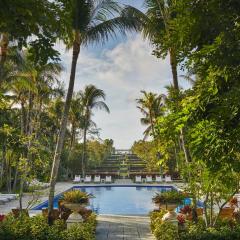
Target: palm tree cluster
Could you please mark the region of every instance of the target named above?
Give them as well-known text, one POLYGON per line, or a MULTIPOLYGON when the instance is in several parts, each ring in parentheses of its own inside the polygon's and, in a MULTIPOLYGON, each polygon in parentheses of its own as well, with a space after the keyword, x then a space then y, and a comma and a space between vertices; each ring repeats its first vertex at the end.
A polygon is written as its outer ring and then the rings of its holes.
MULTIPOLYGON (((95 43, 106 43, 110 37, 116 37, 118 33, 125 34, 127 30, 136 31, 141 29, 142 23, 138 18, 131 14, 131 7, 121 5, 115 0, 73 0, 69 1, 61 0, 52 1, 41 0, 34 6, 32 0, 28 0, 29 5, 24 2, 15 3, 17 17, 20 25, 24 25, 21 31, 14 31, 13 23, 10 10, 3 12, 5 17, 0 29, 0 73, 1 95, 6 99, 6 93, 11 92, 16 100, 11 102, 12 106, 19 105, 16 109, 20 109, 21 125, 20 137, 24 136, 24 149, 19 157, 29 164, 35 159, 32 155, 39 151, 33 148, 39 140, 39 136, 44 135, 43 151, 47 151, 45 144, 51 149, 51 155, 54 150, 50 182, 49 207, 49 219, 51 219, 55 186, 61 158, 66 140, 65 136, 71 134, 69 148, 73 148, 79 135, 83 138, 82 171, 84 176, 87 164, 86 151, 87 133, 96 131, 96 126, 91 120, 93 109, 103 109, 109 112, 108 106, 104 103, 105 95, 103 91, 91 85, 87 86, 82 92, 74 94, 74 85, 78 59, 81 49, 95 43), (63 94, 61 86, 55 77, 60 73, 61 66, 54 63, 59 60, 59 55, 53 47, 57 38, 63 41, 68 50, 72 49, 72 60, 68 87, 65 101, 62 101, 63 94), (28 48, 29 53, 23 66, 12 61, 10 55, 11 50, 23 49, 23 46, 28 48), (37 14, 28 14, 36 8, 44 11, 44 17, 37 14), (44 132, 44 123, 51 131, 44 132), (27 21, 22 16, 28 17, 27 21), (21 4, 27 8, 21 8, 21 4), (12 77, 15 81, 9 81, 12 77), (8 30, 4 26, 9 26, 8 30), (33 36, 33 40, 29 38, 33 36)), ((28 179, 22 177, 21 188, 28 179)), ((28 173, 26 165, 21 172, 28 173)), ((9 98, 14 98, 10 94, 9 98)))
MULTIPOLYGON (((15 52, 13 56, 6 61, 4 71, 8 81, 4 81, 1 88, 1 129, 0 133, 3 138, 1 142, 3 158, 0 175, 1 187, 7 186, 8 192, 15 191, 18 187, 20 190, 20 207, 22 207, 21 199, 24 186, 27 181, 32 177, 36 177, 49 180, 49 172, 52 164, 51 160, 54 155, 55 146, 57 142, 64 105, 64 91, 61 83, 58 79, 62 69, 61 65, 57 63, 50 63, 40 66, 35 65, 29 58, 29 54, 26 50, 25 52, 15 52)), ((68 152, 69 157, 74 150, 75 146, 82 141, 82 153, 79 157, 79 163, 82 157, 81 169, 86 169, 87 161, 87 135, 90 133, 95 135, 98 133, 96 123, 92 122, 93 109, 102 109, 109 110, 105 102, 105 93, 101 90, 92 85, 88 85, 83 90, 73 94, 73 98, 70 105, 69 120, 67 126, 67 136, 65 139, 65 148, 68 152)), ((65 165, 69 165, 68 160, 65 165)))
POLYGON ((155 125, 158 117, 163 116, 164 112, 164 96, 162 95, 158 95, 154 93, 150 92, 142 91, 141 92, 143 95, 143 97, 136 100, 137 102, 137 107, 141 112, 141 113, 145 116, 140 119, 142 124, 147 126, 146 130, 144 132, 144 140, 145 140, 151 135, 154 140, 156 136, 155 131, 155 125))

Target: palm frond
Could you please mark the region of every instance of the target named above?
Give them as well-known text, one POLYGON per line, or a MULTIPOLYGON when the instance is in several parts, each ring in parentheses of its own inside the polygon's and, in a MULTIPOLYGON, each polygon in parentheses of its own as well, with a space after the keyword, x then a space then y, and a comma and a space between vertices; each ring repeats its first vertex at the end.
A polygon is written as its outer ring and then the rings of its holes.
POLYGON ((99 18, 98 23, 94 22, 92 26, 91 25, 89 29, 82 37, 82 43, 86 45, 87 45, 93 42, 97 43, 101 43, 103 44, 111 38, 116 38, 118 32, 119 32, 123 35, 125 35, 127 30, 128 31, 138 31, 140 30, 142 26, 142 22, 138 18, 133 15, 130 15, 130 12, 128 8, 124 8, 120 15, 120 16, 109 19, 101 17, 101 22, 99 18))
POLYGON ((109 108, 106 103, 102 101, 97 101, 99 102, 94 102, 93 106, 92 107, 97 109, 101 109, 102 111, 102 109, 106 111, 107 113, 111 113, 110 112, 109 108))

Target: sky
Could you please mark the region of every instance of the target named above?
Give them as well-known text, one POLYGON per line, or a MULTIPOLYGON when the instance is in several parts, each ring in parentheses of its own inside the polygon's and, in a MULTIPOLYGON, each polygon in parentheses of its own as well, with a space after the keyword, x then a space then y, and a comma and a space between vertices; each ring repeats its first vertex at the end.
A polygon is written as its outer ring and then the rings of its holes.
MULTIPOLYGON (((168 57, 164 60, 158 59, 152 55, 152 47, 147 41, 143 40, 141 35, 136 33, 130 33, 125 37, 121 37, 111 40, 106 45, 96 45, 82 49, 79 57, 76 74, 75 85, 74 91, 78 91, 82 89, 87 85, 92 84, 105 91, 106 97, 106 102, 110 109, 110 114, 100 110, 95 110, 93 119, 101 130, 100 135, 101 139, 110 138, 114 140, 114 146, 118 149, 129 149, 135 140, 143 139, 143 132, 146 127, 141 125, 140 121, 141 115, 136 106, 136 99, 141 97, 141 90, 151 91, 157 93, 165 93, 165 87, 171 83, 171 71, 168 57)), ((68 83, 71 63, 71 51, 67 52, 60 42, 57 47, 61 54, 62 63, 64 68, 61 79, 67 87, 68 83)), ((128 4, 142 9, 142 0, 121 0, 122 3, 128 4)))

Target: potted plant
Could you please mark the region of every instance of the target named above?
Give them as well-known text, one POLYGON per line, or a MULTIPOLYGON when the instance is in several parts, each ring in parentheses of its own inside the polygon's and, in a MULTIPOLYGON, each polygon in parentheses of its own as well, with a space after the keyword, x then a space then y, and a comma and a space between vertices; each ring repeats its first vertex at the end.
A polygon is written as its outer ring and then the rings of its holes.
POLYGON ((168 213, 165 214, 162 219, 164 221, 172 221, 174 220, 176 224, 178 224, 177 223, 176 219, 177 215, 174 210, 176 209, 178 205, 182 204, 185 197, 185 196, 182 192, 174 191, 169 191, 162 193, 158 193, 152 198, 153 202, 159 206, 159 209, 164 205, 166 209, 167 211, 168 209, 168 213))
POLYGON ((63 205, 67 208, 73 211, 73 213, 69 216, 68 220, 74 222, 81 222, 83 221, 82 217, 79 213, 79 212, 81 209, 86 207, 89 203, 90 198, 94 197, 92 195, 85 192, 82 192, 78 190, 73 190, 64 193, 62 198, 61 199, 63 205))

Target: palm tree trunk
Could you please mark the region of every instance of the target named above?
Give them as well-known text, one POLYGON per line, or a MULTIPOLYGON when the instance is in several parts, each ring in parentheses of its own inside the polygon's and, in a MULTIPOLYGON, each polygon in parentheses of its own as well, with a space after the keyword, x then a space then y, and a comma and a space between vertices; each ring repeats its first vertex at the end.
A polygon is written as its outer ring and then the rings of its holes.
POLYGON ((2 160, 1 171, 0 186, 1 187, 3 186, 4 172, 5 167, 6 163, 6 141, 4 141, 2 147, 2 160))
POLYGON ((64 106, 64 110, 61 122, 60 130, 59 134, 55 151, 50 180, 49 200, 48 213, 48 218, 49 224, 52 224, 52 218, 53 204, 55 188, 56 181, 58 173, 59 166, 60 160, 61 155, 64 143, 65 134, 67 125, 68 117, 71 103, 74 87, 76 68, 78 58, 80 51, 80 36, 79 32, 76 32, 75 36, 75 40, 73 46, 73 50, 72 61, 70 78, 68 90, 65 103, 64 106))
POLYGON ((83 140, 83 146, 82 159, 82 163, 81 161, 82 165, 82 176, 85 177, 86 169, 87 165, 86 156, 86 138, 87 132, 87 128, 85 125, 84 129, 83 140))
MULTIPOLYGON (((177 61, 176 54, 174 48, 172 48, 169 51, 170 57, 171 71, 172 69, 173 84, 174 88, 178 93, 179 91, 178 77, 177 70, 177 61)), ((191 162, 191 159, 190 152, 187 146, 185 137, 185 133, 184 129, 181 129, 180 133, 180 137, 182 146, 184 153, 185 159, 187 163, 191 162)))
POLYGON ((3 77, 3 70, 4 64, 6 60, 7 56, 8 45, 9 43, 8 35, 7 33, 3 33, 1 34, 0 51, 0 87, 3 80, 2 75, 3 77))
POLYGON ((151 108, 150 110, 150 114, 149 112, 150 116, 150 121, 151 127, 153 138, 154 139, 155 139, 155 135, 154 126, 153 118, 151 108))
POLYGON ((14 178, 13 188, 13 192, 17 191, 16 190, 18 177, 18 173, 19 163, 18 161, 16 166, 14 178))
POLYGON ((185 135, 184 129, 183 128, 180 130, 180 134, 182 145, 183 150, 186 162, 186 163, 190 163, 191 161, 191 157, 189 149, 186 144, 185 135))
MULTIPOLYGON (((31 159, 32 155, 31 153, 32 141, 31 137, 33 132, 32 119, 33 102, 34 96, 30 89, 29 90, 29 102, 28 111, 24 127, 25 133, 24 135, 29 138, 26 148, 26 152, 24 153, 26 161, 25 166, 22 171, 20 181, 19 201, 20 210, 22 211, 22 204, 23 190, 26 179, 26 177, 28 174, 27 170, 28 166, 32 163, 31 159)), ((24 109, 25 108, 21 109, 24 110, 24 109)))
POLYGON ((170 61, 172 73, 173 79, 173 85, 175 90, 179 91, 178 77, 177 70, 177 61, 175 52, 173 48, 169 50, 170 57, 170 61))

